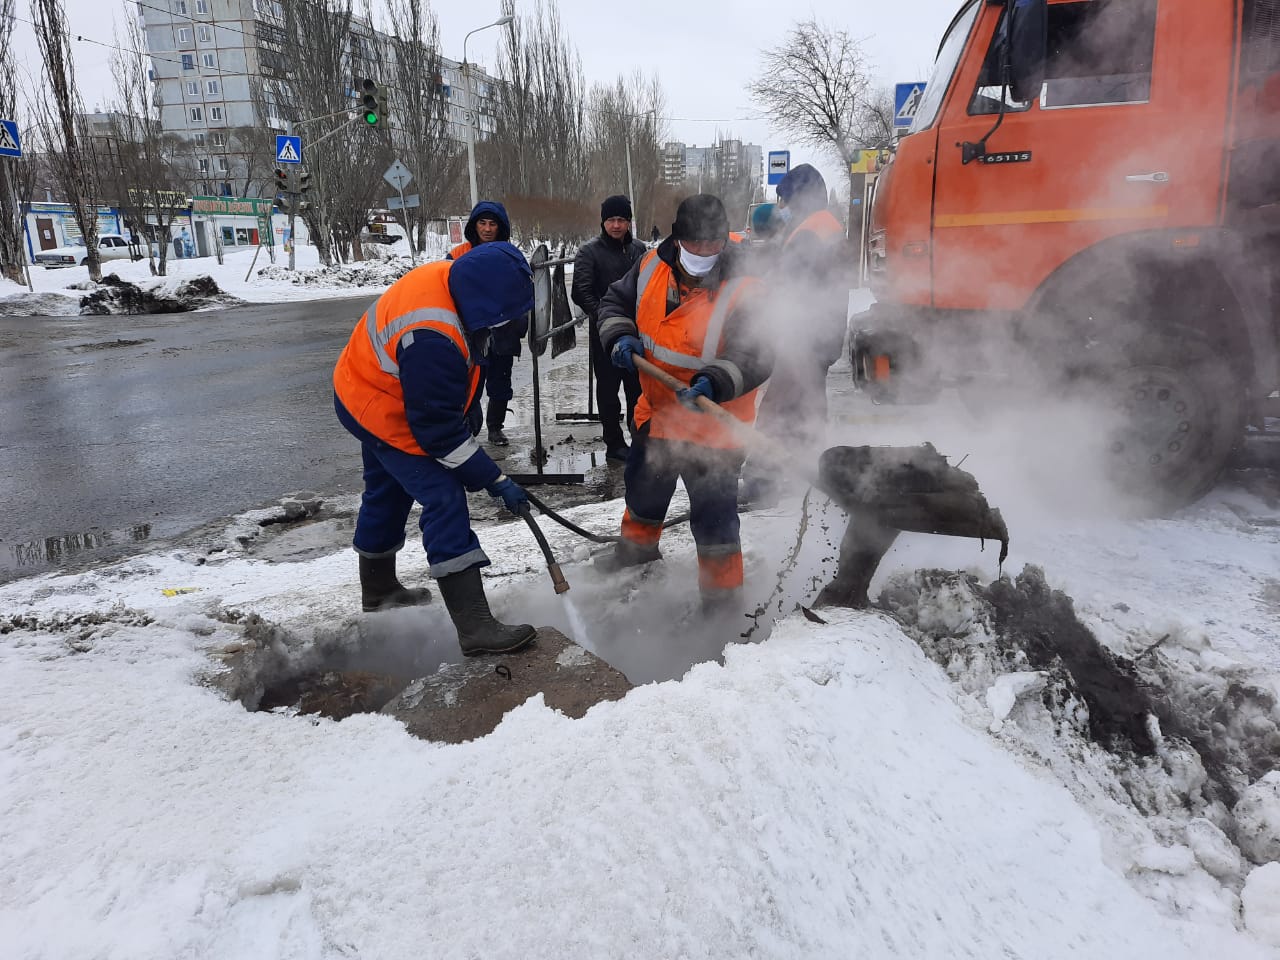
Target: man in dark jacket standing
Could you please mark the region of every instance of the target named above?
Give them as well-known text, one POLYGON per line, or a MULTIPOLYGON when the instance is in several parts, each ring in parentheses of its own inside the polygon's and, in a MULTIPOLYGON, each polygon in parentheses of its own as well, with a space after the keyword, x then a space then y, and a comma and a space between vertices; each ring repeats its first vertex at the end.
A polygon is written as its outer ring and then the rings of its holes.
POLYGON ((575 260, 571 297, 589 316, 590 358, 595 374, 596 397, 601 419, 607 460, 626 461, 629 450, 620 424, 621 408, 618 397, 619 387, 623 387, 627 402, 626 413, 628 425, 632 425, 635 405, 641 392, 637 374, 613 366, 602 346, 599 329, 599 313, 601 301, 612 283, 625 276, 646 251, 644 244, 634 239, 631 232, 632 208, 628 197, 616 195, 605 199, 601 206, 601 234, 580 248, 575 260))
MULTIPOLYGON (((521 353, 521 342, 528 329, 527 317, 493 331, 484 386, 488 399, 488 405, 486 417, 489 443, 504 447, 510 442, 503 430, 508 405, 513 396, 512 373, 514 361, 521 353)), ((457 260, 471 250, 485 243, 497 241, 509 242, 511 233, 509 219, 503 203, 485 200, 475 204, 464 230, 465 242, 454 247, 446 257, 447 260, 457 260)))

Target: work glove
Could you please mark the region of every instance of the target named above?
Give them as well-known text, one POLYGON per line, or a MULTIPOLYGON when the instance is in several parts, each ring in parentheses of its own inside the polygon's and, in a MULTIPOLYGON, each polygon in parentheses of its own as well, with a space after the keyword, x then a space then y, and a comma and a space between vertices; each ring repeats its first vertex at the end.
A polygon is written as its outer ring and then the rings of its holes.
POLYGON ((633 355, 645 356, 645 347, 640 339, 634 336, 626 335, 617 340, 611 351, 611 361, 614 366, 632 373, 636 372, 633 355))
POLYGON ((680 403, 691 410, 698 412, 702 412, 696 400, 701 396, 714 401, 714 388, 711 378, 704 374, 695 374, 687 388, 677 391, 676 396, 680 403))
POLYGON ((504 475, 500 475, 498 479, 484 489, 494 498, 501 499, 508 510, 515 515, 519 516, 529 509, 529 500, 526 491, 513 481, 504 475))

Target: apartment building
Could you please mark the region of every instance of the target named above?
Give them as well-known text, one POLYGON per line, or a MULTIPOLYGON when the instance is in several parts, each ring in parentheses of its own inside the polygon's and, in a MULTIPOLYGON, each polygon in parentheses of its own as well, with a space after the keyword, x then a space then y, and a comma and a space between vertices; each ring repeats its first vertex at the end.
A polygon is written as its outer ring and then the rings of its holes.
MULTIPOLYGON (((164 131, 179 135, 191 143, 192 179, 196 193, 230 196, 241 190, 256 196, 248 177, 248 132, 266 127, 284 131, 285 122, 268 96, 256 95, 263 81, 285 77, 289 66, 282 0, 134 0, 152 61, 152 73, 164 131)), ((361 70, 384 81, 392 75, 387 63, 392 53, 386 37, 366 22, 355 27, 352 45, 352 83, 361 70)), ((461 64, 442 58, 438 85, 448 101, 451 136, 461 144, 466 140, 469 100, 461 64)), ((472 77, 480 137, 493 130, 492 101, 496 79, 473 66, 472 77)), ((388 84, 392 131, 396 125, 395 89, 388 84)), ((354 101, 357 91, 347 91, 354 101)))
POLYGON ((763 149, 758 145, 746 143, 736 139, 727 139, 706 147, 692 146, 673 141, 665 143, 662 152, 663 182, 673 186, 732 181, 744 176, 763 180, 763 149))

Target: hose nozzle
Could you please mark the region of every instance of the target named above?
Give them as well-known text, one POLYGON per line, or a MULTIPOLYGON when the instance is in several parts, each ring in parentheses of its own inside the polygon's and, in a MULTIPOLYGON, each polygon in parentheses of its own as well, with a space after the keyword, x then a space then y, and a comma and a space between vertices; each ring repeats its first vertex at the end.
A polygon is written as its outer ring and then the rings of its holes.
POLYGON ((555 594, 561 594, 569 591, 570 585, 563 575, 558 563, 550 563, 548 568, 554 587, 555 594))

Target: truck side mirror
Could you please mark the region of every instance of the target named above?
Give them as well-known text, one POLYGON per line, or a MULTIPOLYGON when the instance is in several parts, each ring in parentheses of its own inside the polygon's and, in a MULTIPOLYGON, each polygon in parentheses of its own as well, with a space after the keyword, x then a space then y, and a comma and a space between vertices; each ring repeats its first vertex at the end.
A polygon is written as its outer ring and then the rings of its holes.
POLYGON ((1009 0, 1008 19, 1009 23, 1008 40, 1009 85, 1012 99, 1021 102, 1028 102, 1038 99, 1044 82, 1048 55, 1048 23, 1047 0, 1009 0))

